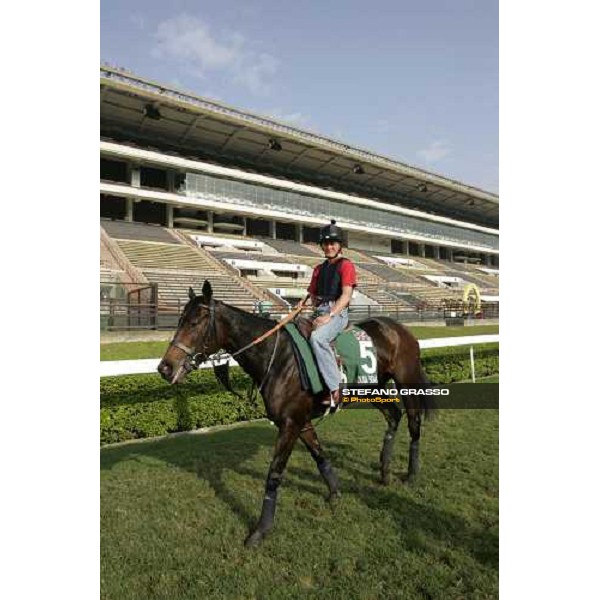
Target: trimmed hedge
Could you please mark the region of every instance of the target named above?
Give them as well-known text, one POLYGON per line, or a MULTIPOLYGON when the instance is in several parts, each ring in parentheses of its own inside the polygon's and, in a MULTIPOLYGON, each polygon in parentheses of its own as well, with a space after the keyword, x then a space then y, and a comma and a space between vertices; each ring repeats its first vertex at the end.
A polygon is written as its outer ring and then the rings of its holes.
MULTIPOLYGON (((265 417, 264 405, 261 397, 253 404, 239 400, 222 388, 209 369, 191 373, 183 384, 172 386, 160 378, 159 374, 133 375, 101 378, 101 443, 105 444, 132 439, 150 437, 180 431, 187 431, 203 427, 265 417)), ((242 391, 250 386, 251 380, 239 369, 232 369, 231 378, 234 389, 242 391)))
MULTIPOLYGON (((240 400, 223 389, 211 370, 206 369, 190 373, 183 384, 171 386, 156 374, 135 375, 100 378, 101 404, 100 417, 101 445, 133 439, 150 437, 220 424, 227 424, 264 417, 265 411, 261 396, 253 403, 240 400)), ((424 350, 422 354, 422 362, 431 381, 442 384, 470 379, 470 366, 469 347, 461 347, 424 350)), ((475 346, 476 375, 482 377, 499 373, 499 351, 498 344, 475 346)), ((241 369, 231 368, 231 386, 244 396, 251 383, 250 379, 241 369)))
MULTIPOLYGON (((436 384, 447 384, 459 381, 471 380, 471 368, 469 346, 459 346, 447 348, 429 349, 422 351, 422 362, 429 379, 436 384)), ((477 378, 499 374, 499 343, 491 343, 474 346, 475 370, 477 378)))

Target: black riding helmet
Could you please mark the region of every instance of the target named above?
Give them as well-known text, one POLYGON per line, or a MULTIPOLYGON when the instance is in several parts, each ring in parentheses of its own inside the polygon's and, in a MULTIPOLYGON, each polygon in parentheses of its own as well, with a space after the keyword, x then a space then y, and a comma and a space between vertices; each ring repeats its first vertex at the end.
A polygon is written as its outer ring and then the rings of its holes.
POLYGON ((326 241, 338 242, 343 245, 343 233, 341 229, 336 225, 336 221, 332 219, 330 224, 327 225, 320 230, 319 241, 319 245, 326 241))

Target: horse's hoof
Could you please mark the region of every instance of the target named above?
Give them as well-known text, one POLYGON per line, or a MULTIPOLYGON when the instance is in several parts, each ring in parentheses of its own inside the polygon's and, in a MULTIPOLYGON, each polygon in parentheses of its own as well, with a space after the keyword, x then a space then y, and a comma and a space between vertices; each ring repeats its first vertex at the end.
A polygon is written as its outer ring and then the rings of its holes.
POLYGON ((404 485, 410 486, 411 485, 415 484, 417 480, 417 478, 416 474, 406 474, 401 477, 400 482, 404 485))
POLYGON ((333 505, 337 503, 341 498, 341 492, 337 491, 329 494, 327 498, 327 502, 333 505))
POLYGON ((256 530, 250 535, 246 538, 245 543, 245 547, 250 548, 257 547, 262 542, 264 538, 264 534, 260 530, 256 530))

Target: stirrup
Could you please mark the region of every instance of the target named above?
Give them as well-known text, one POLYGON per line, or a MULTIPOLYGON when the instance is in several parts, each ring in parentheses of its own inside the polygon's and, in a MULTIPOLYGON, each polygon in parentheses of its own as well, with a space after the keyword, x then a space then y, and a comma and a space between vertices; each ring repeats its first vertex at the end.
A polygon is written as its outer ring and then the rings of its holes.
POLYGON ((336 403, 333 397, 333 392, 330 392, 329 401, 328 403, 326 400, 321 403, 327 407, 327 411, 326 409, 325 415, 337 413, 342 408, 343 402, 340 396, 338 404, 336 403))

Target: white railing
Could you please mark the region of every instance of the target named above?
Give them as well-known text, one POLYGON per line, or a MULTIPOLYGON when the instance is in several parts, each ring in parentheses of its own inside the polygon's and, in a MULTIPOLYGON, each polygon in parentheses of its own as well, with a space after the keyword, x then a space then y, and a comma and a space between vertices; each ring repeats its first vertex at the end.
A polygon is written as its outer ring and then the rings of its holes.
MULTIPOLYGON (((100 361, 100 377, 136 374, 156 373, 158 365, 161 359, 157 358, 151 359, 126 360, 114 361, 100 361)), ((499 342, 499 334, 491 334, 487 335, 468 336, 445 338, 436 338, 419 340, 420 349, 448 347, 468 345, 472 347, 479 344, 499 342)), ((238 363, 233 359, 224 355, 223 359, 215 364, 223 364, 226 360, 230 366, 238 366, 238 363)), ((471 365, 474 380, 474 363, 473 352, 471 352, 471 365)), ((199 368, 212 368, 212 364, 205 363, 199 368)))

